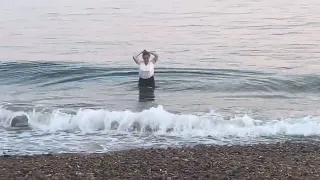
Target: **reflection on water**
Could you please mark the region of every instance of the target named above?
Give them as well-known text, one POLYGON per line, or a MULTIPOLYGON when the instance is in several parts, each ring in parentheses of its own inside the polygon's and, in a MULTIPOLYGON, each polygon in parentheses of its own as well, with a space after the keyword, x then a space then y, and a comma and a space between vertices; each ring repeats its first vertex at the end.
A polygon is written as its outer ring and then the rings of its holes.
POLYGON ((268 0, 255 1, 251 0, 240 0, 235 2, 230 0, 222 1, 205 0, 201 1, 184 1, 180 0, 150 1, 145 0, 133 1, 121 0, 99 1, 80 1, 84 3, 74 0, 67 1, 59 0, 49 3, 45 1, 39 0, 35 1, 22 1, 18 3, 7 1, 5 5, 0 6, 0 37, 1 41, 0 50, 0 60, 23 60, 54 61, 102 63, 114 67, 132 67, 134 63, 130 56, 145 48, 156 51, 160 57, 157 66, 172 67, 190 67, 205 68, 210 67, 226 69, 259 70, 272 71, 296 74, 311 74, 320 72, 319 59, 320 55, 319 50, 320 37, 319 33, 320 1, 316 0, 295 1, 289 0, 272 1, 268 0), (102 26, 100 22, 108 22, 102 26), (166 5, 170 3, 170 8, 166 5))
POLYGON ((155 88, 143 87, 139 87, 139 102, 155 101, 153 100, 155 100, 154 89, 155 88))

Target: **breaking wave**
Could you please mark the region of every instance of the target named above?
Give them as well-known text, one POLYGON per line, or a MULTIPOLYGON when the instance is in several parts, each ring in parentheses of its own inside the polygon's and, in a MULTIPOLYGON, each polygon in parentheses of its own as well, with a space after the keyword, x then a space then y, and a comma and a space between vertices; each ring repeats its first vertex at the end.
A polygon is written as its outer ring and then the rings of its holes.
POLYGON ((298 118, 294 119, 288 118, 277 120, 264 120, 254 119, 246 115, 239 117, 227 118, 218 114, 213 111, 201 114, 174 114, 167 111, 161 106, 137 112, 133 112, 128 110, 124 111, 110 111, 102 109, 97 110, 89 109, 81 109, 76 112, 68 113, 61 110, 55 110, 50 112, 40 111, 36 112, 35 110, 28 112, 18 111, 14 112, 3 108, 0 109, 0 123, 2 127, 9 127, 10 121, 14 116, 24 114, 28 115, 30 127, 35 131, 55 132, 62 131, 88 133, 97 132, 118 134, 131 133, 176 136, 193 137, 212 137, 216 138, 223 137, 251 137, 288 135, 291 136, 315 136, 320 135, 320 121, 319 117, 313 117, 309 116, 302 118, 298 118))

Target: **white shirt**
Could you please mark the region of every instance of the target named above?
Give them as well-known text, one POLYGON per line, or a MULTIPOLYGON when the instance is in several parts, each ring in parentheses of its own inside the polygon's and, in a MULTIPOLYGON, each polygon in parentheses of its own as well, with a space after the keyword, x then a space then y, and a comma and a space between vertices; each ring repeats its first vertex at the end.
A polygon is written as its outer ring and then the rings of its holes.
POLYGON ((154 63, 151 61, 150 60, 146 66, 144 62, 141 62, 139 65, 139 74, 140 78, 145 79, 147 79, 153 76, 154 74, 154 63))

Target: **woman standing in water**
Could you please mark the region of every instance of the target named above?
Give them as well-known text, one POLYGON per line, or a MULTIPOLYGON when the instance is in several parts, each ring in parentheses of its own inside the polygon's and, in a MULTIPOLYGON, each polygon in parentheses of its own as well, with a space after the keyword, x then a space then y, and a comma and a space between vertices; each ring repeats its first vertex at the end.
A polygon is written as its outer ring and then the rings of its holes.
POLYGON ((138 86, 141 87, 150 87, 155 88, 154 71, 154 66, 158 59, 158 55, 154 52, 149 52, 145 50, 144 50, 135 56, 133 56, 134 61, 139 65, 139 82, 138 86), (142 59, 142 62, 139 58, 139 55, 142 54, 143 61, 142 59), (152 60, 150 60, 150 54, 154 56, 152 60))

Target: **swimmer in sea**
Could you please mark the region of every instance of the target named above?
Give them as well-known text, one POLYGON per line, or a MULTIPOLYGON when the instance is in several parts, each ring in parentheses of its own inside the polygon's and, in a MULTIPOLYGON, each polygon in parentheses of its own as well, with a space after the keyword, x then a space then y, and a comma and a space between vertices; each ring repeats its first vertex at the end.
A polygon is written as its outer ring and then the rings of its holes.
POLYGON ((158 55, 154 52, 149 52, 145 50, 144 50, 135 56, 133 56, 134 61, 139 65, 139 82, 138 86, 141 87, 150 87, 155 88, 154 71, 154 66, 158 59, 158 55), (141 60, 140 61, 139 56, 141 53, 142 55, 143 60, 141 60), (150 60, 150 54, 154 56, 152 60, 150 60))

